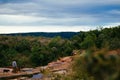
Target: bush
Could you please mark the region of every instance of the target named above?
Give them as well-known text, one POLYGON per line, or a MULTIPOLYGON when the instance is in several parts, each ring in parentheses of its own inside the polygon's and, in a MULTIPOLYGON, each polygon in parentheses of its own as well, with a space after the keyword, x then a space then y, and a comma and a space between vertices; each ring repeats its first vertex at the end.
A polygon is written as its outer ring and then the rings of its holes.
POLYGON ((115 55, 117 56, 110 55, 112 56, 105 56, 105 53, 96 53, 98 54, 90 53, 89 52, 85 54, 87 55, 83 57, 81 57, 77 60, 76 61, 73 67, 74 67, 75 72, 76 71, 74 75, 76 76, 74 76, 75 80, 77 78, 81 79, 82 78, 85 80, 91 80, 89 79, 93 77, 91 76, 93 76, 95 80, 119 80, 120 76, 120 67, 119 69, 120 65, 120 56, 115 55))

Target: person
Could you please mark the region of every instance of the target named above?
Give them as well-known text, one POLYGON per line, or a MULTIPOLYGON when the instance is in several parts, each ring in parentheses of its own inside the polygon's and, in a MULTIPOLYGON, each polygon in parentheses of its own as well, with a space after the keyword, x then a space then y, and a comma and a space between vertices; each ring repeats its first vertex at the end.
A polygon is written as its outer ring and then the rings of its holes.
POLYGON ((13 61, 12 64, 13 67, 17 67, 17 65, 16 61, 13 61))
POLYGON ((12 64, 14 74, 15 73, 17 72, 17 65, 16 61, 13 61, 12 64))

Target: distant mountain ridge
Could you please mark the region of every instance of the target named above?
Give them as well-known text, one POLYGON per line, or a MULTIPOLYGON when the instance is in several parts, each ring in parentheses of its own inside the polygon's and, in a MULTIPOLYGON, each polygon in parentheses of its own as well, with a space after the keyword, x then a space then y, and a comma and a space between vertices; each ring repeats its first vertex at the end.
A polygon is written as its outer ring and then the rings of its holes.
POLYGON ((30 32, 28 33, 18 33, 4 34, 0 34, 2 35, 15 36, 36 36, 47 37, 52 38, 56 36, 59 36, 63 38, 70 38, 77 34, 79 32, 30 32))

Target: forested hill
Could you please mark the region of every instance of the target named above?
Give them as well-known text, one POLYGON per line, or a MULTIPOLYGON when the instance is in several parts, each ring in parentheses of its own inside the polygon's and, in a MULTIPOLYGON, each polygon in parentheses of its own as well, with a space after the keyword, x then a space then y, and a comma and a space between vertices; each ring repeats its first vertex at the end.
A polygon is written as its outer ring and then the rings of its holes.
MULTIPOLYGON (((46 65, 50 62, 54 61, 61 57, 68 56, 70 56, 73 52, 75 50, 91 50, 92 52, 101 49, 113 50, 120 49, 120 36, 119 34, 120 30, 120 26, 116 26, 116 27, 92 30, 85 32, 82 31, 78 33, 57 33, 46 33, 46 37, 35 37, 37 36, 43 36, 43 33, 42 35, 39 34, 41 33, 36 33, 36 36, 35 33, 12 34, 7 34, 10 35, 24 35, 22 36, 8 36, 0 35, 0 67, 10 66, 12 61, 15 60, 16 60, 18 65, 20 66, 27 67, 31 67, 42 66, 46 65), (53 37, 55 38, 46 38, 47 36, 49 37, 53 37), (63 37, 66 38, 71 38, 69 39, 63 39, 63 37), (31 34, 31 36, 29 35, 31 34), (55 35, 56 37, 54 37, 55 35), (74 35, 76 36, 73 36, 74 35)), ((73 80, 75 80, 74 78, 73 80)), ((101 80, 103 80, 102 78, 101 80)), ((45 35, 45 32, 44 34, 45 35)))
POLYGON ((59 36, 63 38, 70 38, 77 34, 77 32, 31 32, 29 33, 18 33, 6 34, 2 34, 0 35, 5 35, 16 36, 20 35, 21 36, 39 36, 52 38, 56 36, 59 36))

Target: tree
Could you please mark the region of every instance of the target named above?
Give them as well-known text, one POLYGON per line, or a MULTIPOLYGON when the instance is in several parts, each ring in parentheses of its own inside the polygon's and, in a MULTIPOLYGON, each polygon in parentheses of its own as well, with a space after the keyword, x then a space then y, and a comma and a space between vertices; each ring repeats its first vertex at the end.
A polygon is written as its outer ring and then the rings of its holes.
POLYGON ((84 40, 81 44, 81 48, 86 49, 91 48, 95 46, 94 37, 90 35, 87 36, 87 38, 86 36, 84 40))
POLYGON ((16 48, 17 51, 21 53, 26 51, 30 51, 30 42, 28 40, 22 39, 24 40, 21 40, 17 43, 16 48))

